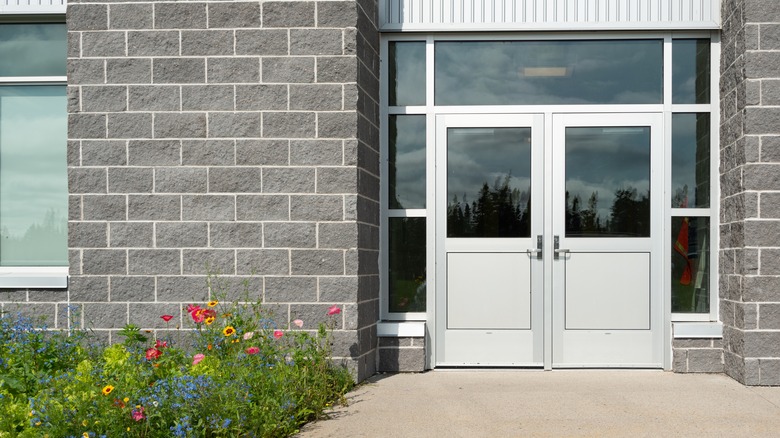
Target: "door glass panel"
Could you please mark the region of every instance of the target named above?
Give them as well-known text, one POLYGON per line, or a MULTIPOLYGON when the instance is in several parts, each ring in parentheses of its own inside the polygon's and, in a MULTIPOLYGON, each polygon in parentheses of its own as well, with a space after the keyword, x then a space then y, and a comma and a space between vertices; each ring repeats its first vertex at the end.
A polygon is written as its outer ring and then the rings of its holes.
POLYGON ((672 208, 706 208, 710 206, 710 117, 708 113, 692 114, 673 114, 672 123, 672 208))
POLYGON ((671 237, 672 241, 671 268, 672 312, 679 313, 708 313, 710 309, 709 276, 709 259, 710 249, 709 217, 672 217, 671 237))
POLYGON ((394 209, 420 209, 425 208, 426 190, 425 174, 426 170, 426 154, 425 150, 426 130, 426 119, 424 115, 399 115, 389 117, 389 137, 388 178, 389 194, 388 198, 389 208, 394 209))
POLYGON ((512 105, 535 104, 657 104, 663 102, 663 40, 579 40, 575 41, 459 41, 437 42, 435 46, 435 105, 512 105))
POLYGON ((566 237, 650 237, 650 127, 568 127, 565 133, 565 185, 566 237))
POLYGON ((32 24, 11 24, 5 23, 0 26, 0 61, 0 76, 66 76, 66 25, 62 23, 32 24))
POLYGON ((388 46, 389 64, 388 68, 389 84, 389 102, 390 106, 425 105, 425 77, 426 71, 425 42, 418 42, 390 42, 388 46))
POLYGON ((530 237, 531 149, 531 128, 448 128, 447 133, 447 237, 530 237))
POLYGON ((426 218, 422 217, 412 218, 389 218, 389 248, 388 252, 389 272, 389 312, 422 312, 426 310, 426 218))
POLYGON ((710 103, 710 39, 674 39, 672 49, 673 54, 672 67, 673 71, 672 90, 672 99, 674 104, 705 104, 710 103))

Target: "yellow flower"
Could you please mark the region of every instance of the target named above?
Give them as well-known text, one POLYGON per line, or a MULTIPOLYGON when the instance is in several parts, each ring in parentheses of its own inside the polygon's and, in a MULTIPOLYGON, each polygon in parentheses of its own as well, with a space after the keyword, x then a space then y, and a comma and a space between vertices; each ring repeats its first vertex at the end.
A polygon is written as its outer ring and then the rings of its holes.
POLYGON ((207 317, 205 320, 206 325, 210 325, 215 321, 215 317, 207 317))
POLYGON ((109 395, 114 389, 115 388, 111 385, 106 385, 102 390, 103 395, 109 395))
POLYGON ((85 438, 89 438, 89 433, 87 432, 85 432, 81 435, 85 438))
POLYGON ((216 306, 218 303, 218 301, 216 300, 212 300, 207 303, 207 306, 212 308, 216 306))
POLYGON ((228 326, 224 328, 223 333, 224 336, 231 336, 235 334, 236 330, 232 326, 228 326))
POLYGON ((42 424, 41 421, 39 421, 35 423, 35 426, 40 426, 42 424))
POLYGON ((126 403, 129 402, 129 398, 127 397, 126 397, 122 400, 126 403))
POLYGON ((85 427, 89 424, 87 420, 86 419, 82 421, 82 425, 85 427))

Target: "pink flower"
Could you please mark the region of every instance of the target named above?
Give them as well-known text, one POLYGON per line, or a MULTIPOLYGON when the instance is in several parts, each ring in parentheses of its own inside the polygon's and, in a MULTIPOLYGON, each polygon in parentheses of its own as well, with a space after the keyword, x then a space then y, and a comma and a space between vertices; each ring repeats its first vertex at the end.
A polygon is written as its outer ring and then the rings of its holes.
POLYGON ((254 334, 253 332, 246 332, 243 336, 243 340, 248 340, 252 338, 254 334))
POLYGON ((203 354, 195 354, 193 358, 193 366, 196 365, 202 361, 205 357, 205 355, 203 354))
POLYGON ((141 421, 146 418, 145 417, 144 411, 144 407, 143 407, 139 405, 131 412, 132 419, 137 422, 141 421))
POLYGON ((187 312, 190 313, 192 313, 200 309, 200 306, 189 304, 187 308, 187 312))
POLYGON ((153 360, 159 358, 162 354, 162 352, 156 348, 150 348, 146 350, 145 355, 146 359, 149 360, 153 360))
POLYGON ((297 319, 293 321, 293 323, 294 325, 300 328, 302 327, 304 323, 303 322, 301 319, 297 319))
POLYGON ((330 316, 332 315, 336 315, 341 313, 341 309, 336 305, 334 305, 330 307, 329 306, 327 314, 330 316))
POLYGON ((157 349, 169 347, 166 341, 161 341, 158 339, 157 341, 156 339, 155 348, 157 349))
POLYGON ((246 354, 251 355, 252 355, 256 354, 260 352, 260 350, 258 347, 254 346, 253 346, 251 347, 250 347, 245 350, 246 354))
POLYGON ((161 315, 163 316, 159 316, 166 322, 170 322, 169 321, 174 318, 173 315, 161 315))
POLYGON ((284 335, 283 331, 279 330, 274 330, 273 335, 274 338, 276 339, 280 339, 284 335))

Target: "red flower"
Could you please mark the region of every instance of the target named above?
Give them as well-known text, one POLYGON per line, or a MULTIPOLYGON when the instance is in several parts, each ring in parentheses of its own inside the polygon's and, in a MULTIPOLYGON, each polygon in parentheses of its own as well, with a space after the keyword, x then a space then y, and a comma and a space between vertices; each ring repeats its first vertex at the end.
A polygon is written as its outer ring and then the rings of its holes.
POLYGON ((336 315, 341 313, 341 309, 336 305, 334 305, 330 307, 329 306, 327 314, 330 316, 331 315, 336 315))
POLYGON ((172 318, 173 320, 173 315, 162 315, 161 317, 165 322, 169 322, 172 318))
POLYGON ((158 339, 157 341, 156 339, 155 348, 157 349, 169 347, 166 341, 161 341, 158 339))
POLYGON ((284 335, 284 333, 280 330, 274 330, 273 335, 273 336, 275 339, 279 339, 283 337, 284 335))
POLYGON ((246 354, 251 355, 252 355, 256 354, 260 352, 260 350, 258 347, 254 346, 253 346, 251 347, 250 347, 245 350, 246 354))
POLYGON ((145 355, 146 359, 149 360, 153 360, 159 358, 162 354, 162 352, 156 348, 150 348, 146 350, 145 355))

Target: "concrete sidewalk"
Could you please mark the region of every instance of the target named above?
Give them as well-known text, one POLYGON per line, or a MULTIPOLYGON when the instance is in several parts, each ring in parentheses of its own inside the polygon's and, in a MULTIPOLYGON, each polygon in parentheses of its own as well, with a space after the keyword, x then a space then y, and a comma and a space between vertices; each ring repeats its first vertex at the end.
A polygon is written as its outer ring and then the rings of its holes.
POLYGON ((685 375, 659 371, 525 371, 462 371, 458 370, 375 376, 348 396, 349 406, 336 408, 329 419, 306 425, 299 437, 510 437, 545 436, 712 437, 780 437, 780 388, 746 387, 724 375, 701 374, 685 375))

